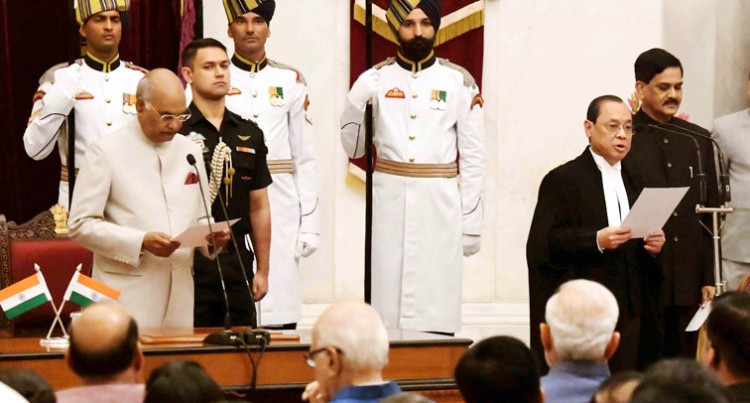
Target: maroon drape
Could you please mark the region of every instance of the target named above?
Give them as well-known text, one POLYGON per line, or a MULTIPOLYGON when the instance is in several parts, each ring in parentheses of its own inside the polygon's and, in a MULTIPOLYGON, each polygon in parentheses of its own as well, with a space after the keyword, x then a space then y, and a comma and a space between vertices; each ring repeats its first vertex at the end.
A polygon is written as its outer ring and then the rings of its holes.
MULTIPOLYGON (((55 64, 67 61, 69 45, 79 26, 70 20, 65 0, 0 0, 0 107, 0 212, 11 220, 21 223, 53 205, 57 199, 57 184, 59 179, 60 165, 56 151, 43 161, 33 161, 25 153, 22 139, 32 105, 31 100, 43 72, 55 64)), ((128 29, 124 32, 120 50, 122 58, 146 68, 166 67, 176 72, 177 68, 181 33, 180 14, 180 0, 131 0, 131 10, 128 20, 128 29)))

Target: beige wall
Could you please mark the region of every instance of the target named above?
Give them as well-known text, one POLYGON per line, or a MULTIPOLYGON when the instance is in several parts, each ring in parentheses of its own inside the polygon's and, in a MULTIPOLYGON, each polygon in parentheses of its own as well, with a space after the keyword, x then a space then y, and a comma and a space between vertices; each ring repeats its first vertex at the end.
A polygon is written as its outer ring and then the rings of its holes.
MULTIPOLYGON (((721 2, 690 1, 676 0, 564 0, 486 0, 484 88, 488 172, 482 252, 464 261, 464 325, 462 335, 477 338, 499 333, 512 334, 528 340, 528 300, 525 247, 539 183, 546 172, 581 153, 586 144, 582 123, 589 100, 607 92, 626 98, 633 90, 633 62, 639 53, 651 47, 666 46, 682 58, 686 68, 686 100, 684 109, 704 123, 712 119, 714 111, 739 109, 735 94, 719 103, 714 93, 714 71, 728 80, 732 69, 718 59, 739 63, 740 47, 746 52, 749 26, 736 16, 730 26, 716 23, 718 15, 746 13, 750 6, 741 0, 721 2), (716 51, 717 57, 706 62, 704 54, 716 51), (723 44, 739 42, 733 52, 723 44)), ((271 26, 272 36, 268 44, 269 57, 298 67, 308 79, 318 146, 319 190, 323 212, 323 240, 320 250, 302 263, 301 272, 304 283, 304 326, 309 325, 325 303, 362 296, 364 184, 347 173, 347 161, 338 141, 338 121, 348 87, 349 29, 349 0, 325 0, 329 8, 308 0, 280 0, 271 26)), ((226 34, 226 20, 219 0, 204 1, 205 36, 213 36, 231 46, 226 34)), ((748 75, 748 58, 743 58, 743 74, 748 75)))

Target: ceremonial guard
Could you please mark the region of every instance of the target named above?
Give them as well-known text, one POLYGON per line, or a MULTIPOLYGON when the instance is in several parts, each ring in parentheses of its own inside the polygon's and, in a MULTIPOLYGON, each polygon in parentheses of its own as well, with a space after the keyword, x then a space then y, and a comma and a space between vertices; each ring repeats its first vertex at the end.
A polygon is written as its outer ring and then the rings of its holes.
POLYGON ((120 60, 118 49, 122 32, 122 16, 129 8, 129 0, 96 1, 92 0, 79 0, 75 12, 80 27, 79 32, 86 41, 87 52, 85 57, 71 64, 63 63, 50 68, 40 79, 40 85, 33 98, 33 108, 24 137, 25 150, 32 159, 41 160, 49 156, 57 142, 61 163, 61 173, 58 202, 68 207, 68 170, 67 166, 68 142, 68 131, 67 118, 74 109, 75 129, 75 166, 82 166, 87 147, 97 139, 121 128, 134 121, 136 116, 136 86, 146 71, 131 63, 120 60))
POLYGON ((399 38, 400 46, 397 57, 389 59, 362 74, 349 92, 342 117, 341 139, 346 152, 352 157, 361 157, 365 150, 364 115, 368 99, 372 101, 374 120, 374 142, 377 152, 373 182, 372 303, 382 316, 387 327, 449 333, 461 330, 461 306, 462 253, 467 256, 479 252, 483 206, 482 196, 485 166, 482 100, 478 87, 466 69, 434 56, 433 47, 441 16, 438 0, 392 1, 386 15, 390 26, 399 38))
POLYGON ((266 162, 267 149, 260 128, 253 122, 242 118, 225 108, 225 95, 228 91, 230 78, 229 61, 225 47, 213 38, 195 40, 186 47, 182 55, 183 65, 182 76, 190 85, 193 100, 189 107, 191 117, 182 128, 182 133, 201 147, 206 165, 206 171, 210 173, 209 190, 213 216, 216 221, 225 221, 225 212, 229 219, 241 218, 232 228, 237 244, 230 242, 225 251, 217 256, 221 265, 224 283, 222 285, 216 262, 198 254, 194 258, 195 303, 194 322, 195 327, 223 326, 226 309, 222 287, 226 287, 232 325, 256 325, 254 302, 262 299, 268 291, 269 255, 271 236, 271 216, 267 188, 272 182, 266 162), (257 260, 257 274, 252 272, 254 256, 257 260), (252 286, 252 297, 247 288, 252 286))
POLYGON ((301 289, 298 271, 299 259, 311 255, 319 246, 320 230, 316 177, 315 142, 312 124, 307 115, 309 102, 306 83, 300 72, 291 67, 266 58, 265 43, 270 34, 269 25, 275 10, 275 0, 223 0, 229 24, 228 33, 234 42, 235 50, 231 62, 231 87, 226 98, 227 107, 232 111, 258 124, 263 131, 268 149, 268 167, 274 179, 268 190, 271 207, 272 225, 270 288, 268 294, 260 305, 260 325, 294 329, 301 316, 301 289))

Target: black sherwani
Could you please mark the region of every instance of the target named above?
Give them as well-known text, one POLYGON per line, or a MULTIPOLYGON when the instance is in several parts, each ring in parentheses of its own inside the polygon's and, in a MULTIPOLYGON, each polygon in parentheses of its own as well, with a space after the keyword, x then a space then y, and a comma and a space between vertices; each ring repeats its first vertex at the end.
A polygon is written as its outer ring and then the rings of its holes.
MULTIPOLYGON (((579 157, 553 170, 545 176, 540 187, 538 200, 527 244, 527 259, 529 270, 531 329, 531 345, 542 367, 546 369, 539 334, 539 324, 543 322, 546 302, 563 282, 574 279, 587 279, 601 283, 613 293, 619 305, 620 315, 617 328, 622 334, 621 347, 609 363, 613 371, 642 368, 658 358, 661 338, 658 323, 656 307, 661 279, 661 270, 656 259, 645 250, 643 239, 634 239, 613 250, 598 251, 595 232, 609 225, 608 221, 601 173, 588 148, 579 157)), ((630 205, 634 203, 642 188, 624 166, 621 172, 630 205)))
MULTIPOLYGON (((689 186, 689 190, 663 228, 666 236, 666 240, 659 258, 664 276, 662 304, 665 308, 666 332, 665 354, 669 356, 680 355, 691 357, 695 356, 696 334, 685 334, 684 329, 701 302, 701 286, 713 284, 711 237, 700 225, 701 218, 694 210, 699 201, 698 182, 698 162, 695 143, 691 138, 682 135, 671 133, 666 130, 681 132, 695 138, 701 148, 702 164, 706 173, 707 185, 707 204, 712 206, 719 205, 719 199, 713 150, 710 141, 690 134, 687 130, 710 135, 705 129, 678 118, 672 118, 669 125, 662 125, 665 131, 650 126, 660 124, 650 117, 641 109, 634 117, 633 123, 636 131, 633 137, 631 151, 621 164, 641 176, 637 179, 645 187, 666 187, 689 186)), ((706 223, 711 221, 705 215, 706 223)))

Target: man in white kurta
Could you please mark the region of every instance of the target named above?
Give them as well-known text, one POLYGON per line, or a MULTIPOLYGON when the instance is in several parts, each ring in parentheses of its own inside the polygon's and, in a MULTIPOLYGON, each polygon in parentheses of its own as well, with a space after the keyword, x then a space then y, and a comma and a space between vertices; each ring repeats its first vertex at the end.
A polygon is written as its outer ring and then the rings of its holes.
POLYGON ((479 251, 483 209, 482 194, 485 168, 482 99, 472 77, 462 68, 434 56, 432 45, 439 23, 439 8, 434 1, 409 1, 413 9, 394 11, 393 2, 388 12, 390 26, 397 32, 401 45, 397 58, 389 59, 359 76, 348 95, 341 121, 343 147, 352 158, 364 155, 364 111, 368 98, 372 100, 374 120, 374 144, 378 152, 373 182, 372 302, 388 327, 452 333, 461 329, 461 306, 462 253, 467 256, 479 251))
POLYGON ((311 121, 307 117, 308 99, 306 82, 298 70, 266 58, 265 43, 270 34, 269 24, 275 9, 275 2, 271 0, 258 4, 252 0, 223 0, 234 5, 242 4, 245 8, 225 7, 229 24, 228 32, 235 44, 235 52, 231 60, 231 87, 225 101, 228 109, 258 124, 263 131, 268 149, 268 167, 274 181, 268 188, 271 211, 272 233, 270 260, 269 291, 260 304, 259 325, 279 325, 294 328, 301 317, 301 290, 298 269, 299 258, 310 256, 318 247, 320 234, 316 185, 315 140, 311 121))
POLYGON ((146 71, 128 62, 120 61, 118 49, 122 31, 121 14, 126 12, 129 2, 122 0, 103 3, 87 0, 81 0, 76 12, 80 25, 80 32, 87 41, 87 55, 71 64, 59 64, 49 69, 40 80, 40 84, 33 98, 32 112, 23 138, 27 155, 36 160, 41 160, 49 156, 57 144, 61 164, 58 203, 68 207, 69 195, 68 170, 67 166, 68 136, 67 116, 73 113, 75 121, 75 166, 79 167, 84 163, 85 152, 89 145, 99 138, 118 130, 135 120, 135 93, 138 82, 146 71))
MULTIPOLYGON (((206 189, 206 174, 202 164, 196 164, 198 172, 185 160, 188 154, 200 161, 201 151, 197 145, 183 136, 176 135, 187 115, 181 81, 172 73, 163 69, 156 69, 146 75, 139 85, 137 102, 138 120, 95 142, 88 148, 86 164, 82 168, 75 189, 69 223, 72 239, 94 252, 93 277, 121 291, 120 301, 134 317, 140 328, 191 328, 193 323, 193 283, 191 272, 194 252, 192 248, 181 248, 172 238, 192 226, 208 221, 199 180, 206 189)), ((226 230, 216 234, 218 248, 225 243, 230 233, 226 230)))

